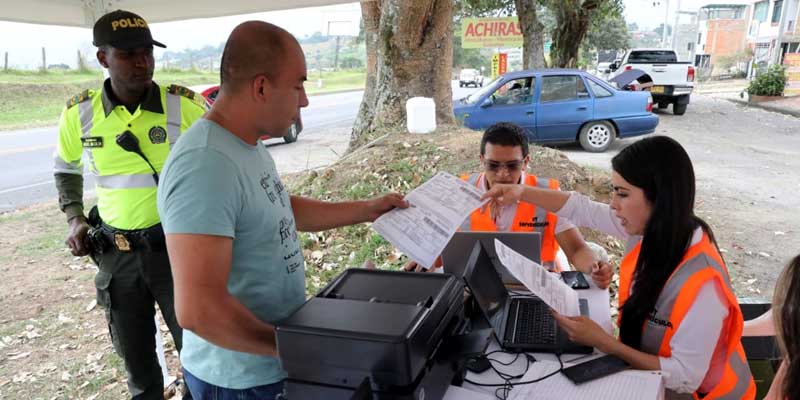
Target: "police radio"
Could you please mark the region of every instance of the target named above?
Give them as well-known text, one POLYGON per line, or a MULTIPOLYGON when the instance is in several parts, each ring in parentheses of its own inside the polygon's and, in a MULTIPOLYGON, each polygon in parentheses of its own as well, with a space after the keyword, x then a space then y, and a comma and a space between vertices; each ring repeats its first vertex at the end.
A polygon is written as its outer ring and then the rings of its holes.
POLYGON ((142 151, 140 147, 138 139, 130 131, 126 131, 116 137, 116 143, 125 151, 134 153, 140 156, 149 166, 153 172, 153 177, 155 181, 156 185, 158 185, 159 180, 157 171, 156 170, 142 151))

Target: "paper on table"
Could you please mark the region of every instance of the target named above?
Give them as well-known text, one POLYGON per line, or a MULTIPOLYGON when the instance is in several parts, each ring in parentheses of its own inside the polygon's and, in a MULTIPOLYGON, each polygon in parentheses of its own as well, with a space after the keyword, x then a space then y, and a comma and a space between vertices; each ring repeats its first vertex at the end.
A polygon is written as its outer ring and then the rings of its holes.
POLYGON ((411 205, 406 209, 395 209, 379 217, 372 226, 377 232, 417 263, 427 268, 432 266, 454 233, 471 212, 490 200, 480 201, 482 190, 446 172, 440 172, 404 197, 411 205))
POLYGON ((494 242, 496 253, 500 261, 525 287, 542 300, 550 307, 562 315, 571 316, 580 316, 579 301, 577 293, 560 279, 560 275, 551 273, 541 265, 519 254, 495 238, 494 242))
MULTIPOLYGON (((662 377, 660 371, 627 370, 578 385, 576 385, 562 374, 558 373, 537 383, 520 385, 513 387, 508 400, 568 399, 573 400, 625 400, 658 399, 662 383, 662 377)), ((559 369, 558 363, 546 360, 537 360, 529 369, 520 381, 524 382, 534 380, 547 375, 559 369)))

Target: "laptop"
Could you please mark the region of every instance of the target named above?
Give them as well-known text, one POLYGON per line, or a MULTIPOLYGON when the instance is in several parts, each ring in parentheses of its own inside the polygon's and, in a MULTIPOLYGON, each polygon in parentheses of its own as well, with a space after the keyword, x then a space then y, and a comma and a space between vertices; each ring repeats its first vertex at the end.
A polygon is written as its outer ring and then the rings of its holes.
POLYGON ((535 262, 541 263, 541 234, 537 232, 490 232, 468 231, 466 232, 456 232, 444 249, 442 253, 443 268, 445 273, 450 273, 458 277, 463 277, 470 253, 476 242, 482 243, 493 265, 500 275, 503 284, 521 284, 497 259, 494 243, 494 239, 497 239, 518 253, 535 262))
MULTIPOLYGON (((594 348, 569 341, 566 333, 558 327, 557 323, 550 313, 548 304, 534 296, 515 295, 511 296, 500 278, 484 245, 480 241, 475 243, 468 259, 464 273, 465 281, 483 314, 490 324, 502 348, 513 352, 526 351, 556 353, 572 353, 589 354, 594 348)), ((579 307, 581 315, 588 315, 588 302, 584 299, 579 299, 579 307)))

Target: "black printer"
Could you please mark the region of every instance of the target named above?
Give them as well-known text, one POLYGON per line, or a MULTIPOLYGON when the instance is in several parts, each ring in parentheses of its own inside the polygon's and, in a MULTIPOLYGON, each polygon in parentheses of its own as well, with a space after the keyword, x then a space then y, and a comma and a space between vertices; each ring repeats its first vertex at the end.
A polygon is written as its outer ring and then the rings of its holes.
POLYGON ((441 399, 452 381, 460 371, 458 350, 446 340, 460 334, 464 328, 464 283, 450 274, 420 273, 357 269, 348 269, 276 327, 277 345, 283 367, 288 373, 286 393, 289 400, 323 399, 441 399))

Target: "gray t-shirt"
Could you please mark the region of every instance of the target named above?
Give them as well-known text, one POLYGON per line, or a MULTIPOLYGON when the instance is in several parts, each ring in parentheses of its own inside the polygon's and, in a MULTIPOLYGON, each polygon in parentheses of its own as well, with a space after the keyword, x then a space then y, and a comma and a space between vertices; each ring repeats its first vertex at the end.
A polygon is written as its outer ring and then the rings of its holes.
MULTIPOLYGON (((183 134, 171 151, 162 172, 158 189, 158 208, 166 234, 200 234, 233 237, 232 264, 227 287, 232 295, 264 322, 273 324, 288 316, 305 301, 304 264, 289 196, 280 180, 273 160, 263 145, 249 145, 216 123, 202 118, 183 134)), ((215 345, 187 330, 184 334, 181 360, 184 367, 203 381, 226 388, 241 389, 278 382, 286 377, 278 359, 270 357, 228 350, 215 345)))

